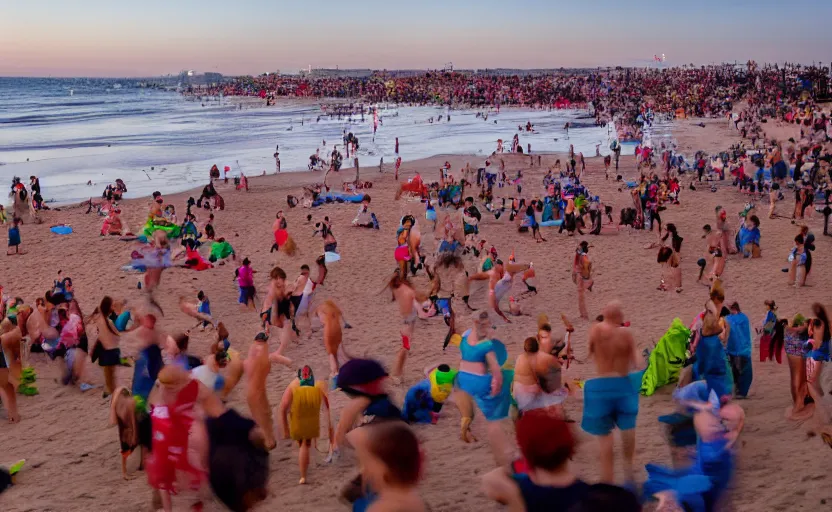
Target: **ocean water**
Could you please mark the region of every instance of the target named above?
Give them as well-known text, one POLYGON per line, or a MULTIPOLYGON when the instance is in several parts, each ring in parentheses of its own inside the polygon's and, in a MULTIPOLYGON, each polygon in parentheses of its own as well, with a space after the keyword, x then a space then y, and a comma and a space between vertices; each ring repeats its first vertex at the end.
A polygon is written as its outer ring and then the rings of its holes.
MULTIPOLYGON (((344 129, 360 138, 359 162, 362 167, 376 169, 382 157, 386 166, 394 164, 395 137, 399 137, 401 159, 408 161, 440 154, 480 154, 483 159, 496 149, 496 140, 501 138, 508 147, 519 126, 531 120, 537 133, 520 133, 522 147, 531 144, 533 152, 567 152, 570 144, 587 156, 594 156, 598 144, 603 155, 609 153, 609 143, 616 132, 610 127, 595 127, 582 111, 528 111, 510 108, 489 115, 488 122, 476 117, 477 110, 448 110, 438 107, 389 107, 374 138, 372 115, 350 121, 322 119, 320 105, 278 101, 278 107, 239 109, 232 101, 212 99, 204 104, 173 92, 139 88, 133 79, 38 79, 0 78, 0 186, 10 183, 13 176, 39 176, 45 200, 60 203, 76 202, 99 196, 106 185, 121 177, 127 184, 130 198, 145 196, 157 189, 167 194, 203 185, 213 164, 250 175, 275 172, 274 147, 279 144, 282 171, 306 171, 309 158, 325 142, 329 153, 336 142, 341 148, 344 129), (427 118, 450 115, 451 121, 429 123, 427 118), (564 124, 568 121, 574 123, 567 140, 564 124)), ((352 161, 344 159, 344 167, 352 167, 352 161)), ((482 160, 474 159, 472 165, 482 165, 482 160)))

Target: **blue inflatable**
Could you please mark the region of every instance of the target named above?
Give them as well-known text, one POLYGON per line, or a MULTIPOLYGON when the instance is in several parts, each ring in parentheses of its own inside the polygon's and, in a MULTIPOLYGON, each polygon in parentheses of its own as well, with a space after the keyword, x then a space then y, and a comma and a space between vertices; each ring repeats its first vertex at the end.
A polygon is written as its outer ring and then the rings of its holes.
POLYGON ((322 194, 311 204, 314 208, 324 204, 336 202, 339 203, 361 203, 364 197, 364 194, 355 194, 357 195, 334 193, 328 193, 322 194))

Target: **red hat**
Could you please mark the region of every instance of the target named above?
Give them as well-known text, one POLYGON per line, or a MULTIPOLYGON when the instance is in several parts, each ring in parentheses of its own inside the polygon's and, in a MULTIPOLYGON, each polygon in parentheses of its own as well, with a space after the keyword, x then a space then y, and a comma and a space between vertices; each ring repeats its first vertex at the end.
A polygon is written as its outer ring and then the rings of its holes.
POLYGON ((555 469, 567 461, 574 453, 576 443, 571 427, 563 420, 543 410, 532 410, 523 414, 516 423, 516 436, 519 447, 524 458, 532 468, 539 467, 543 469, 555 469))

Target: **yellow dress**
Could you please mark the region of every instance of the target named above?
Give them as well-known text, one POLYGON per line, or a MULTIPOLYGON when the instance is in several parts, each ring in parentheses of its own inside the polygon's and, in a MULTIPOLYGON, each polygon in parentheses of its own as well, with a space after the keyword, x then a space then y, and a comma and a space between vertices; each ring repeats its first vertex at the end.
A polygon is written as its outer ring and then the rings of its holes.
POLYGON ((298 441, 315 439, 319 437, 320 429, 320 411, 322 399, 321 391, 317 387, 307 386, 299 386, 292 391, 292 401, 289 413, 289 427, 291 439, 298 441))

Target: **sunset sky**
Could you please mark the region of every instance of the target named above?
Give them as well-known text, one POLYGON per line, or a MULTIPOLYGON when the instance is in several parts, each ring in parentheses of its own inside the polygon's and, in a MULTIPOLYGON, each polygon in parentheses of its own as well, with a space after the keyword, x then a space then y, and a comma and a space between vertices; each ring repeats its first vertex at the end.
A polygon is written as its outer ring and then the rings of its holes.
POLYGON ((315 67, 411 69, 440 68, 449 61, 459 68, 509 67, 531 68, 645 64, 655 54, 666 53, 668 65, 755 59, 762 62, 832 61, 832 2, 814 0, 770 1, 722 0, 608 1, 516 0, 504 3, 491 0, 353 0, 349 1, 313 0, 284 1, 276 0, 145 0, 137 2, 110 0, 0 0, 0 76, 153 76, 191 69, 232 75, 315 67))

